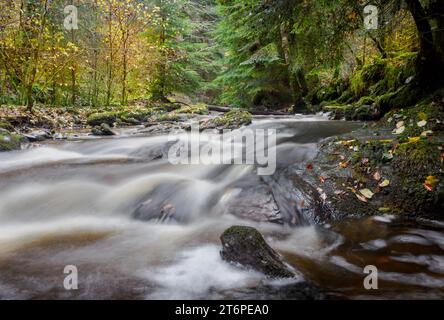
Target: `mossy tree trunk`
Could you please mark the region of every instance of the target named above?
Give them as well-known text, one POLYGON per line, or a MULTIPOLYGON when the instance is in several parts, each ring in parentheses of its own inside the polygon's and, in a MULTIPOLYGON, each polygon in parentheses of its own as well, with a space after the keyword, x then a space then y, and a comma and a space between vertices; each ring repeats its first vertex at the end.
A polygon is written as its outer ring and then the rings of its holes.
POLYGON ((291 33, 291 29, 293 22, 288 23, 282 23, 280 27, 281 39, 281 44, 284 55, 285 62, 288 69, 289 82, 291 90, 293 97, 294 109, 296 110, 305 108, 305 104, 303 98, 307 95, 308 91, 307 84, 303 70, 295 64, 294 58, 296 55, 295 48, 296 50, 296 45, 294 37, 291 33))

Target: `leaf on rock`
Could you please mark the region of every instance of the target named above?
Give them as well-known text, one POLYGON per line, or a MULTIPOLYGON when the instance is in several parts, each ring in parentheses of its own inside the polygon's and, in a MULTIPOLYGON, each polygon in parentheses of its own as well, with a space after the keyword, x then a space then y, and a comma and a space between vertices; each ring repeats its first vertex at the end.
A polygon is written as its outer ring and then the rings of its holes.
POLYGON ((404 127, 406 126, 402 126, 394 130, 394 134, 400 135, 400 134, 404 133, 406 128, 404 127))
POLYGON ((384 188, 389 186, 390 184, 390 180, 386 179, 378 185, 380 186, 378 187, 384 188))
POLYGON ((372 199, 374 195, 374 193, 368 189, 364 189, 360 190, 360 193, 367 199, 372 199))
POLYGON ((356 193, 356 197, 361 201, 367 203, 368 202, 367 198, 356 193))
POLYGON ((427 121, 425 120, 423 120, 419 122, 418 121, 417 126, 421 128, 426 126, 427 125, 427 121))

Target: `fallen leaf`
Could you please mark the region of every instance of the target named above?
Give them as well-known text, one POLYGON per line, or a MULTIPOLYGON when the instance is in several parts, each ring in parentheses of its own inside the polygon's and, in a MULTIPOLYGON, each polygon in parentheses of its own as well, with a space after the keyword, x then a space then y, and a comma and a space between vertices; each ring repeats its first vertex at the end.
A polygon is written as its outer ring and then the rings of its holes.
POLYGON ((348 163, 346 162, 341 162, 340 161, 339 166, 344 169, 347 168, 348 168, 348 163))
POLYGON ((321 176, 320 177, 319 179, 322 184, 326 183, 325 182, 325 178, 321 176))
POLYGON ((397 128, 394 132, 394 134, 400 135, 400 134, 404 133, 406 128, 404 127, 406 126, 404 126, 397 128))
POLYGON ((344 146, 350 146, 355 142, 357 141, 355 140, 349 140, 345 141, 341 141, 341 144, 344 146))
POLYGON ((387 160, 392 160, 394 158, 393 153, 389 152, 387 153, 383 153, 383 157, 382 155, 383 161, 384 159, 387 160))
POLYGON ((374 180, 379 181, 381 180, 381 175, 379 171, 375 172, 373 176, 374 180))
POLYGON ((364 189, 360 190, 360 192, 364 197, 368 199, 372 199, 372 198, 374 195, 374 193, 368 189, 364 189))
POLYGON ((433 191, 433 188, 438 184, 439 180, 434 176, 428 176, 425 181, 424 186, 428 191, 433 191))
POLYGON ((378 185, 380 186, 378 187, 384 188, 389 186, 390 184, 390 180, 386 179, 378 185))
POLYGON ((421 137, 411 137, 410 139, 409 137, 409 142, 412 143, 416 143, 420 141, 421 139, 421 137))
POLYGON ((427 137, 428 135, 432 135, 433 133, 433 131, 429 130, 427 131, 425 131, 421 133, 421 137, 427 137))
POLYGON ((356 193, 357 198, 361 201, 367 203, 367 201, 368 203, 367 198, 365 198, 365 197, 360 195, 356 193))
POLYGON ((377 210, 381 213, 387 213, 391 212, 391 208, 386 207, 382 207, 377 210))
POLYGON ((418 115, 419 119, 423 121, 427 121, 428 119, 428 117, 426 113, 422 112, 421 111, 418 115))
POLYGON ((404 121, 400 121, 396 124, 396 128, 398 129, 405 126, 405 122, 404 121))
POLYGON ((418 121, 417 126, 421 128, 426 126, 427 125, 427 121, 423 120, 419 122, 418 121))

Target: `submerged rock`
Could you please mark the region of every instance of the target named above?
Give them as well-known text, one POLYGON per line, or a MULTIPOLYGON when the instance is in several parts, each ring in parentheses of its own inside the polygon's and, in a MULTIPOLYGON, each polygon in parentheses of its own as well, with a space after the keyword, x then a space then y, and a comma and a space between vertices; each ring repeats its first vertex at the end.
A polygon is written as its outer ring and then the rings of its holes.
POLYGON ((222 246, 221 257, 227 262, 240 264, 244 267, 256 270, 261 272, 268 276, 276 278, 291 278, 295 276, 294 272, 284 263, 279 254, 268 245, 261 234, 254 228, 242 226, 233 226, 225 231, 221 237, 222 246))

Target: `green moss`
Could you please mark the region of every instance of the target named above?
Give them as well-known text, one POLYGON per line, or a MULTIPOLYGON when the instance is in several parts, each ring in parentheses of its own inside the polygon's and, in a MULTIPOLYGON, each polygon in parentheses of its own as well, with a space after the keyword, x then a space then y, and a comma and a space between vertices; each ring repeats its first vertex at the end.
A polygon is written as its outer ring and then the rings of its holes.
POLYGON ((395 190, 395 196, 402 201, 401 205, 405 211, 415 214, 418 212, 424 212, 431 215, 439 215, 443 218, 444 202, 444 181, 443 166, 440 159, 442 152, 442 144, 425 140, 420 140, 419 142, 413 143, 405 143, 400 145, 396 152, 396 156, 393 163, 393 167, 398 178, 400 187, 395 190), (432 191, 426 189, 424 184, 428 176, 432 176, 437 179, 438 183, 434 186, 432 191))
POLYGON ((9 122, 5 121, 0 121, 0 128, 3 129, 4 129, 11 132, 14 131, 14 128, 9 122))
POLYGON ((21 142, 22 138, 18 135, 0 134, 0 152, 18 150, 21 148, 21 142))
POLYGON ((375 101, 376 100, 372 97, 368 96, 365 96, 361 98, 356 104, 358 106, 366 105, 370 105, 374 103, 375 101))
POLYGON ((362 72, 362 70, 355 72, 355 74, 351 77, 350 82, 350 89, 354 96, 359 97, 363 96, 365 93, 366 89, 366 85, 363 79, 362 72))
POLYGON ((92 114, 88 117, 87 121, 88 125, 94 126, 98 126, 102 124, 103 123, 113 126, 116 121, 117 121, 118 117, 118 113, 116 112, 101 112, 103 113, 98 113, 92 114))
POLYGON ((233 109, 227 113, 222 117, 221 117, 214 119, 214 122, 218 125, 223 126, 229 128, 236 128, 245 125, 247 125, 251 124, 252 120, 252 114, 247 111, 239 109, 233 109))
POLYGON ((331 114, 332 119, 336 120, 340 120, 344 118, 345 118, 349 111, 352 107, 348 105, 343 105, 339 106, 324 106, 322 109, 323 112, 330 112, 331 114))
POLYGON ((413 105, 419 100, 422 95, 422 93, 417 89, 408 85, 406 85, 394 92, 387 93, 377 98, 377 102, 376 102, 382 114, 386 114, 388 112, 393 109, 405 108, 413 105))
POLYGON ((439 148, 442 144, 425 140, 420 140, 417 142, 409 142, 400 144, 396 151, 396 156, 394 164, 395 169, 401 174, 407 176, 412 176, 416 177, 421 175, 424 177, 439 174, 442 168, 443 168, 439 158, 442 152, 439 148))
POLYGON ((159 114, 155 116, 151 119, 154 122, 176 122, 180 120, 180 116, 177 114, 170 112, 172 113, 159 114))
POLYGON ((387 62, 385 59, 376 59, 370 63, 363 66, 361 74, 362 78, 362 80, 365 84, 370 85, 378 82, 384 78, 386 73, 385 74, 387 62))
POLYGON ((201 103, 199 104, 188 106, 183 106, 179 109, 175 110, 174 112, 178 114, 192 114, 203 115, 207 115, 210 113, 206 104, 201 103))

